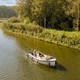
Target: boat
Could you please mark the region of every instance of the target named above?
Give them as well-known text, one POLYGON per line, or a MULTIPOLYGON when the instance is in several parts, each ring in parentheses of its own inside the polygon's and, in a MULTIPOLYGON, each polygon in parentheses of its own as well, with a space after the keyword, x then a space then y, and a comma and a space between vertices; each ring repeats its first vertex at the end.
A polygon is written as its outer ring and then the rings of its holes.
POLYGON ((28 52, 27 57, 38 63, 42 64, 47 65, 50 67, 56 67, 57 63, 57 61, 55 57, 41 53, 42 52, 36 51, 35 50, 31 52, 28 52))

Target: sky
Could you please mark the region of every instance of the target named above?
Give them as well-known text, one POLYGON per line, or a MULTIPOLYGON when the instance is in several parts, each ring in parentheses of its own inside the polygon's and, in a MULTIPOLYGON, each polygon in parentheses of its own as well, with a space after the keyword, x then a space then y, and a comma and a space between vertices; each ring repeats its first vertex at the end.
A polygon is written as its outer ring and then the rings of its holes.
POLYGON ((16 0, 0 0, 0 5, 12 6, 16 4, 16 0))

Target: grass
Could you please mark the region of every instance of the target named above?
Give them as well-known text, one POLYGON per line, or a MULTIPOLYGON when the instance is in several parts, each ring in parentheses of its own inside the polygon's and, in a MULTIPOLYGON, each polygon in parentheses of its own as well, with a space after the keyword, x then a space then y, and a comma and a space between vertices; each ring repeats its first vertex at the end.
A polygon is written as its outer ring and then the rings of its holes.
POLYGON ((47 29, 40 27, 42 26, 37 25, 34 23, 30 23, 26 24, 22 23, 15 23, 5 22, 3 25, 3 29, 9 30, 9 31, 21 34, 23 34, 27 36, 39 39, 45 41, 52 43, 54 43, 65 46, 80 50, 80 32, 76 32, 64 31, 49 29, 47 29))

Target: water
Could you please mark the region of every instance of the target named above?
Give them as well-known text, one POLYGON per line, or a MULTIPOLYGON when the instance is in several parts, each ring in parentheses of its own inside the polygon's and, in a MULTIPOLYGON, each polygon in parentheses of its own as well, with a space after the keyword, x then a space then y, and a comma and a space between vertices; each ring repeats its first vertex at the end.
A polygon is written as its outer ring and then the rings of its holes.
POLYGON ((53 44, 48 43, 38 40, 30 38, 24 36, 18 35, 7 33, 6 32, 4 33, 1 29, 0 32, 0 80, 80 80, 80 51, 79 51, 72 49, 60 46, 53 44), (38 64, 36 64, 32 61, 26 58, 26 53, 31 50, 34 50, 32 49, 36 49, 46 54, 54 55, 57 58, 58 64, 56 69, 50 68, 46 66, 38 64))

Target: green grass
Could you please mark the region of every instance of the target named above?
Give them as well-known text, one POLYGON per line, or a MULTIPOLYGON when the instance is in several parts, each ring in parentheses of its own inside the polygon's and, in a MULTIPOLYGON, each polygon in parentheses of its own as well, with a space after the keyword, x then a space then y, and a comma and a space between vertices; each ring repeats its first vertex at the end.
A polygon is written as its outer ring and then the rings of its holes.
POLYGON ((11 31, 14 32, 26 35, 27 36, 39 39, 45 41, 52 43, 54 43, 65 46, 80 50, 80 32, 76 32, 64 31, 57 30, 49 29, 42 28, 42 27, 33 23, 23 24, 25 23, 13 23, 7 22, 3 24, 3 28, 11 31))

